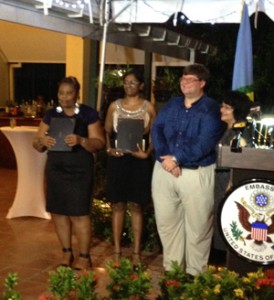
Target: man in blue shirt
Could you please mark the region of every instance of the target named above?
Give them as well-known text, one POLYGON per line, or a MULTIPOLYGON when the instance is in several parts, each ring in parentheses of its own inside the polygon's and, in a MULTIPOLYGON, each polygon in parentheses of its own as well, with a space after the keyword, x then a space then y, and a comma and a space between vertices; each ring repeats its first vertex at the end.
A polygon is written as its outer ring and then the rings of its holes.
POLYGON ((163 247, 163 265, 166 271, 171 270, 171 261, 177 261, 190 276, 195 276, 204 271, 207 266, 213 232, 214 184, 214 173, 216 157, 215 148, 225 129, 224 123, 221 122, 219 104, 204 94, 204 88, 209 78, 209 70, 202 64, 193 64, 184 68, 183 75, 180 79, 180 86, 183 96, 173 97, 159 113, 154 123, 152 131, 152 140, 157 160, 154 167, 152 186, 152 190, 157 226, 163 247))

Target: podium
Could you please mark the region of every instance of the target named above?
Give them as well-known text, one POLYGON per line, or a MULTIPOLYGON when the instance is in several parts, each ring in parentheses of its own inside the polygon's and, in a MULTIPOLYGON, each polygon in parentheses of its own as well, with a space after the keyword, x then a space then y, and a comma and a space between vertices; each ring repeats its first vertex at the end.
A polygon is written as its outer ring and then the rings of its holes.
MULTIPOLYGON (((217 166, 230 168, 232 173, 231 177, 233 189, 245 181, 247 182, 255 179, 259 179, 274 183, 274 149, 246 148, 242 148, 242 152, 231 152, 230 146, 219 145, 218 150, 217 166)), ((255 261, 249 260, 229 248, 227 256, 227 267, 244 276, 248 272, 255 272, 260 266, 264 269, 273 266, 274 259, 269 263, 260 264, 255 261)), ((270 201, 273 197, 270 194, 270 201)), ((251 207, 252 206, 247 204, 247 207, 251 207)), ((233 199, 233 205, 235 202, 233 199)), ((236 216, 238 213, 236 210, 236 216)), ((220 213, 219 218, 221 218, 220 213)))

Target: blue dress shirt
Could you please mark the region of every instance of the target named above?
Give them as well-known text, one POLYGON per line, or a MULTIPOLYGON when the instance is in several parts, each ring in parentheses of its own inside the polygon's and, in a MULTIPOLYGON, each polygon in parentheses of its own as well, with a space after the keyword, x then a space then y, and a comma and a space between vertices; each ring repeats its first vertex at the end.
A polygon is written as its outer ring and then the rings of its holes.
POLYGON ((153 125, 152 132, 152 141, 155 151, 157 160, 161 162, 160 156, 169 155, 174 156, 181 167, 188 167, 207 166, 216 162, 216 153, 215 148, 217 143, 220 139, 226 127, 220 118, 220 108, 218 103, 204 94, 199 100, 192 104, 191 108, 186 108, 184 104, 184 96, 173 97, 159 113, 153 125))

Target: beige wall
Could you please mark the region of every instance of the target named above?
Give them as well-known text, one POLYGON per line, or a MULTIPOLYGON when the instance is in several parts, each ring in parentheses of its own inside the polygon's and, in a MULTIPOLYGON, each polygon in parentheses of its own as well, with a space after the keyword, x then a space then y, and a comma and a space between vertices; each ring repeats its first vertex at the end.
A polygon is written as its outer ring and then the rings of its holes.
MULTIPOLYGON (((85 98, 88 94, 88 89, 90 61, 91 56, 89 39, 85 39, 78 37, 56 32, 4 21, 0 21, 0 106, 4 106, 7 99, 14 94, 8 90, 13 88, 13 84, 9 82, 8 78, 12 76, 9 71, 9 64, 26 63, 66 63, 66 74, 75 76, 79 79, 82 89, 81 99, 85 103, 85 98)), ((144 64, 144 51, 109 43, 107 42, 105 64, 144 64)), ((184 65, 190 63, 188 62, 160 55, 154 55, 153 59, 152 74, 155 74, 154 70, 157 65, 184 65)))
MULTIPOLYGON (((136 49, 121 46, 116 44, 108 43, 107 42, 106 51, 106 59, 105 63, 108 64, 117 64, 115 65, 124 64, 140 64, 140 65, 144 64, 144 55, 145 55, 144 51, 136 49)), ((100 57, 100 62, 101 60, 101 55, 100 57)))
POLYGON ((5 105, 7 100, 9 100, 9 73, 7 60, 4 54, 2 52, 0 47, 0 107, 2 106, 4 107, 5 105))
MULTIPOLYGON (((80 37, 73 36, 46 30, 4 21, 0 21, 0 52, 2 49, 2 56, 6 59, 0 58, 0 106, 4 106, 7 99, 12 97, 13 93, 9 94, 9 64, 14 63, 66 63, 66 74, 75 76, 79 79, 82 89, 81 99, 84 101, 88 93, 88 89, 90 61, 90 47, 89 39, 84 39, 80 37)), ((106 51, 106 64, 144 64, 144 52, 140 50, 124 47, 112 44, 107 44, 106 51)))
MULTIPOLYGON (((0 48, 6 57, 8 62, 30 62, 32 63, 37 62, 41 63, 45 62, 56 63, 66 63, 66 57, 68 54, 66 50, 66 44, 67 42, 73 46, 71 51, 75 51, 74 49, 73 42, 69 42, 65 34, 55 32, 32 27, 8 22, 4 21, 0 21, 0 48)), ((143 64, 144 60, 144 51, 108 43, 106 49, 106 64, 143 64)), ((75 37, 77 39, 83 39, 80 37, 75 37)))
POLYGON ((0 21, 0 107, 5 106, 7 98, 12 100, 13 94, 12 88, 14 87, 12 80, 13 70, 12 66, 15 64, 20 67, 20 63, 66 63, 66 35, 55 32, 22 25, 3 21, 0 21))
POLYGON ((80 102, 86 102, 85 99, 87 99, 88 93, 88 84, 89 80, 88 80, 90 65, 90 55, 92 55, 90 52, 90 46, 89 39, 82 39, 84 38, 68 35, 67 34, 66 41, 66 76, 75 76, 78 80, 81 86, 80 97, 80 102))
POLYGON ((9 62, 28 62, 33 63, 37 62, 41 63, 45 62, 58 63, 65 63, 66 36, 63 34, 55 32, 9 22, 0 21, 0 47, 9 62))

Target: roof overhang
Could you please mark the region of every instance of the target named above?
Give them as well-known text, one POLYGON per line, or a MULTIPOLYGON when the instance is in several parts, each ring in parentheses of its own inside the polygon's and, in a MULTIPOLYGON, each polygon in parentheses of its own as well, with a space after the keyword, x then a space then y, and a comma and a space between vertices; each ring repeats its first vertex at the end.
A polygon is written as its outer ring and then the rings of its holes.
MULTIPOLYGON (((79 11, 80 7, 72 5, 78 1, 70 0, 56 1, 14 0, 0 1, 0 19, 3 20, 59 32, 88 38, 99 41, 103 39, 103 26, 106 18, 102 14, 104 9, 98 1, 87 1, 83 0, 84 8, 79 11)), ((108 32, 106 37, 106 41, 151 52, 186 60, 191 60, 195 55, 195 61, 203 61, 207 55, 212 55, 216 54, 217 50, 214 46, 190 35, 180 33, 166 28, 164 23, 117 23, 115 16, 119 17, 119 11, 122 14, 128 10, 135 1, 114 1, 110 2, 113 4, 112 9, 116 9, 112 14, 114 19, 110 19, 108 23, 108 32), (115 3, 120 5, 115 8, 115 3)))

